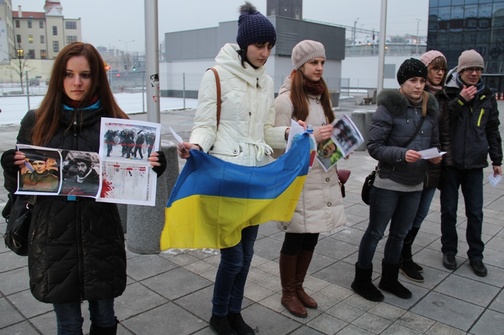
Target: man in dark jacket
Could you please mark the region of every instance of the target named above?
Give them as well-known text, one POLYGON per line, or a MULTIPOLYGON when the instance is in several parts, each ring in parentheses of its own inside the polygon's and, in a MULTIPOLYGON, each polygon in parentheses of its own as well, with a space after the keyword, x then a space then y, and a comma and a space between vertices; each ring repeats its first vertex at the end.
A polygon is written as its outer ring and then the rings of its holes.
POLYGON ((481 238, 483 218, 483 168, 488 166, 487 158, 488 154, 492 162, 494 175, 502 175, 502 152, 501 137, 498 129, 499 125, 499 113, 495 96, 490 89, 485 86, 481 79, 484 63, 482 56, 474 50, 467 50, 461 53, 456 70, 449 73, 445 89, 450 99, 447 108, 449 126, 450 146, 447 154, 451 159, 445 161, 441 185, 441 219, 443 266, 448 269, 456 269, 457 265, 456 259, 458 238, 456 229, 457 217, 458 191, 461 186, 465 202, 467 221, 467 227, 466 236, 469 247, 467 254, 472 268, 475 274, 483 277, 487 275, 487 269, 483 262, 483 256, 484 244, 481 238))

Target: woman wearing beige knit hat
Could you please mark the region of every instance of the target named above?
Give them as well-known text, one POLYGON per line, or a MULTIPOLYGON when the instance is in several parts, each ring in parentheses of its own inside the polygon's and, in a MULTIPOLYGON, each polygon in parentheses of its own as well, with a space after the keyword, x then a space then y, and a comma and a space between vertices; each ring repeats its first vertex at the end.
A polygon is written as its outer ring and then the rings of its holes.
MULTIPOLYGON (((318 305, 316 301, 304 291, 303 284, 320 233, 329 231, 346 223, 342 196, 336 169, 332 168, 326 171, 316 160, 308 174, 308 176, 291 222, 278 222, 279 228, 286 233, 281 251, 279 260, 282 291, 281 303, 292 314, 299 317, 307 317, 306 308, 316 309, 318 305)), ((294 68, 280 89, 279 94, 275 101, 276 118, 275 126, 289 126, 292 119, 305 121, 313 127, 316 143, 323 143, 330 138, 333 128, 331 124, 335 119, 330 100, 327 86, 323 78, 324 66, 326 60, 325 49, 321 42, 310 40, 303 40, 293 47, 291 60, 294 68)))

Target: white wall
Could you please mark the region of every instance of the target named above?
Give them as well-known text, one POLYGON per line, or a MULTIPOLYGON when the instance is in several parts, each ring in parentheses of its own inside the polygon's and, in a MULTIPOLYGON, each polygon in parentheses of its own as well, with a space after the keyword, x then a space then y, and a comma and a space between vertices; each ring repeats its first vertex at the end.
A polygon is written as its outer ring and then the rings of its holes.
MULTIPOLYGON (((346 79, 350 79, 349 87, 376 88, 378 84, 378 70, 379 60, 378 56, 371 56, 367 57, 353 57, 344 59, 342 63, 342 73, 341 78, 346 79)), ((395 66, 395 70, 393 72, 393 78, 384 78, 383 88, 388 89, 398 88, 399 86, 395 76, 400 66, 406 59, 411 58, 408 56, 387 56, 385 59, 385 65, 390 64, 395 66)))

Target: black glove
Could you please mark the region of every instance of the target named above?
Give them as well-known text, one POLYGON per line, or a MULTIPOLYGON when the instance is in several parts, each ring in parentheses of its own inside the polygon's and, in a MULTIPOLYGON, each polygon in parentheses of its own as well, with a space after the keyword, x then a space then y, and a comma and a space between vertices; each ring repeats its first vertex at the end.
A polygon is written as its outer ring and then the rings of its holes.
POLYGON ((5 171, 9 174, 14 174, 18 172, 19 168, 18 166, 13 163, 15 162, 14 158, 16 151, 15 149, 9 149, 2 154, 1 159, 1 165, 4 170, 5 171))
POLYGON ((160 164, 160 166, 157 166, 153 167, 153 171, 157 173, 157 177, 159 177, 163 174, 166 169, 167 165, 166 157, 163 151, 157 151, 158 155, 158 161, 160 164))

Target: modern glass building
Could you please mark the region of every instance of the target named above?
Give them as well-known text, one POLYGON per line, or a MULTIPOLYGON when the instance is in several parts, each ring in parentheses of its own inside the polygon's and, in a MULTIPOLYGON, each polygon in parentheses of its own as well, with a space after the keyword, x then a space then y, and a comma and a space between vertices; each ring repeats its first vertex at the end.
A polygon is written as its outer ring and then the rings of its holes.
POLYGON ((488 85, 497 93, 504 93, 504 0, 429 0, 429 18, 428 29, 427 50, 439 50, 446 56, 449 68, 455 67, 458 62, 458 57, 463 50, 475 49, 482 55, 485 61, 485 79, 488 85))

